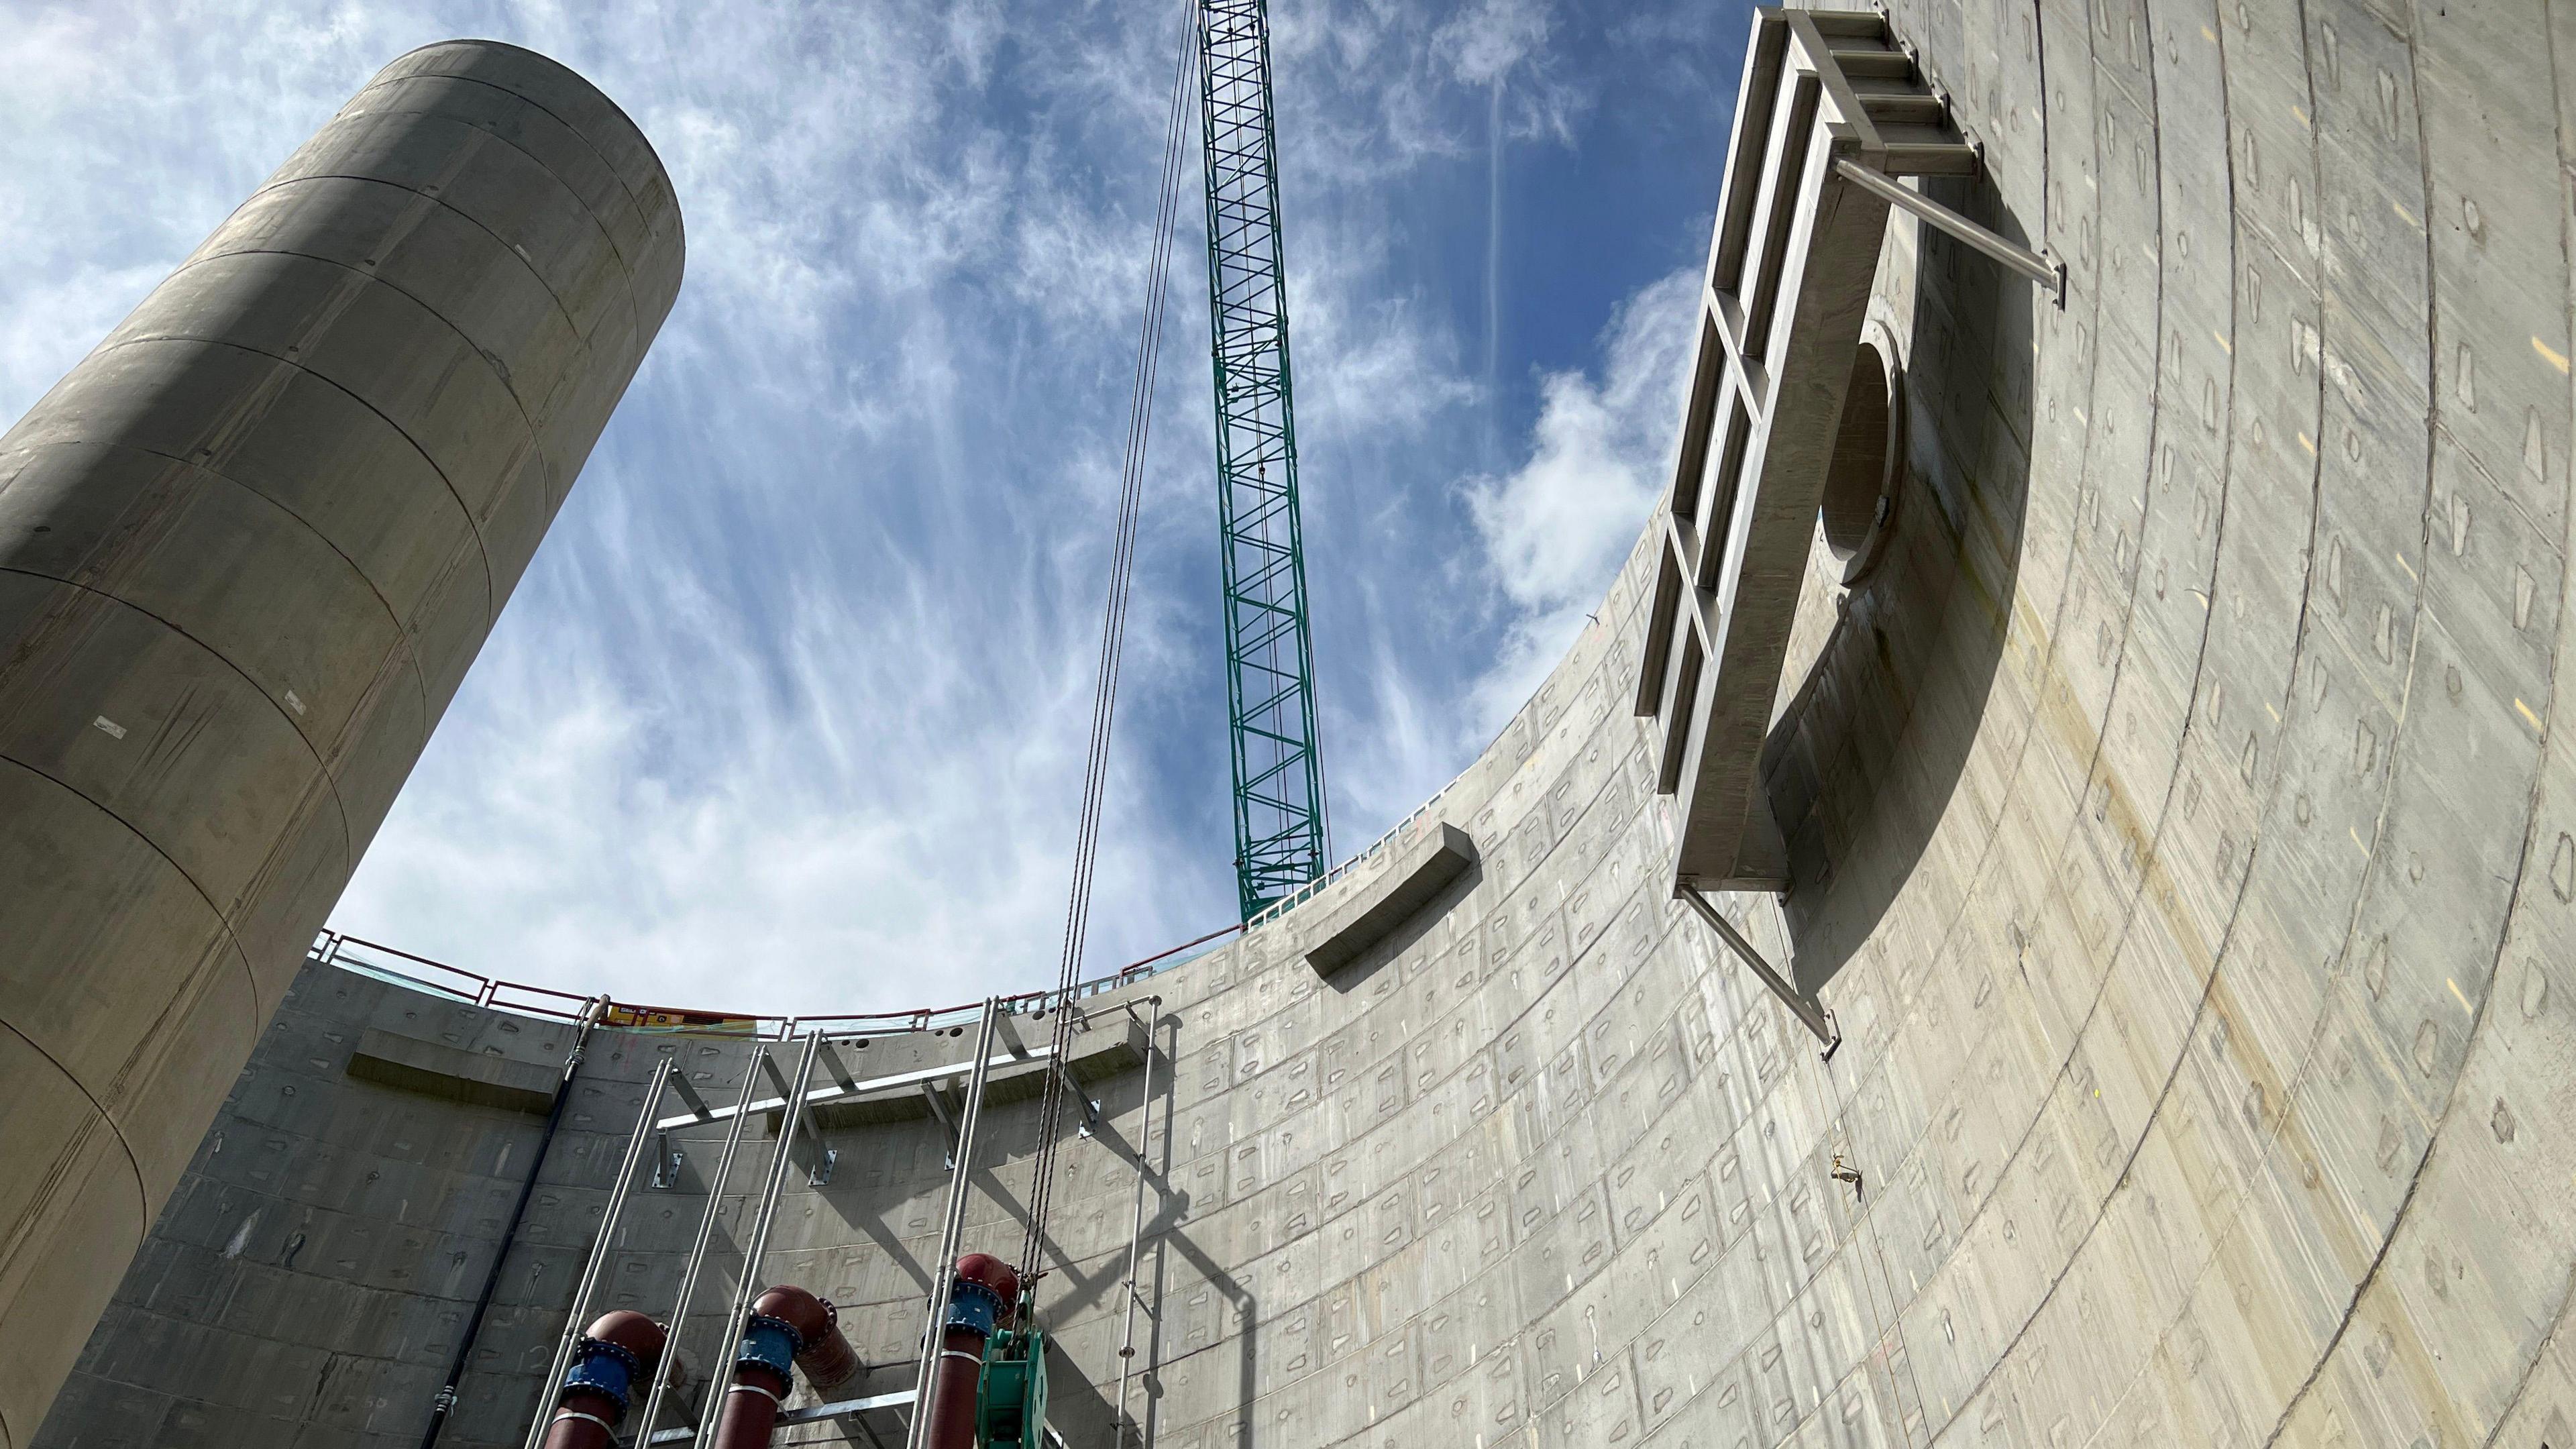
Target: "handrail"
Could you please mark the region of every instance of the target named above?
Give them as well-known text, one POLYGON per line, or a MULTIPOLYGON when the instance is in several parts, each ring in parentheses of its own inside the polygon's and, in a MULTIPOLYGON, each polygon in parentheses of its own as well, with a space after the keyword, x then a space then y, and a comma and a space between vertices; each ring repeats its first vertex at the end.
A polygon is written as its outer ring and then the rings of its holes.
MULTIPOLYGON (((325 929, 308 949, 308 960, 422 990, 463 1003, 570 1021, 579 1021, 582 1008, 596 998, 554 988, 490 977, 381 943, 325 929)), ((782 1040, 819 1029, 839 1038, 875 1027, 887 1032, 924 1031, 972 1022, 984 1011, 984 1001, 932 1008, 802 1016, 776 1016, 610 1001, 601 1023, 625 1030, 782 1040)), ((1079 1000, 1141 980, 1193 958, 1201 947, 1247 928, 1231 924, 1076 985, 1069 999, 1079 1000)), ((1034 1014, 1062 1005, 1055 990, 1040 990, 996 998, 1005 1014, 1034 1014)))
POLYGON ((1312 880, 1265 906, 1240 928, 1247 930, 1270 921, 1288 909, 1312 897, 1362 864, 1373 859, 1400 834, 1425 816, 1448 792, 1451 786, 1444 786, 1368 846, 1312 880))

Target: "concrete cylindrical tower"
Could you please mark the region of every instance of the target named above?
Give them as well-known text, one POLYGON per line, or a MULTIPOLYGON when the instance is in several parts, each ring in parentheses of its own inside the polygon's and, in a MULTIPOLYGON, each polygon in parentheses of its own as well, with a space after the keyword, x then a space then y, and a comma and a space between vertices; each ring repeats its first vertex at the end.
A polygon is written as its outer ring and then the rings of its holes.
POLYGON ((580 76, 536 54, 487 41, 416 50, 387 67, 0 441, 0 1162, 0 1448, 26 1443, 520 575, 675 297, 684 259, 680 216, 667 175, 637 126, 580 76))

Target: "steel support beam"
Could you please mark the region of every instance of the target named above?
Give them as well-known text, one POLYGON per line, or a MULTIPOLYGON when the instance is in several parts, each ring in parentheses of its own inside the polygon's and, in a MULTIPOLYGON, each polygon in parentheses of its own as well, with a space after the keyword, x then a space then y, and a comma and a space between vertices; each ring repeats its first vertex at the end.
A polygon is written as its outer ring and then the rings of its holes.
POLYGON ((1842 1039, 1831 1012, 1810 996, 1803 994, 1779 971, 1696 889, 1685 885, 1677 890, 1680 898, 1701 915, 1727 945, 1750 968, 1763 986, 1792 1011, 1824 1048, 1823 1056, 1829 1061, 1842 1039))
POLYGON ((2065 266, 2016 243, 1883 174, 1850 159, 1840 159, 1835 166, 1843 176, 1884 201, 1906 211, 1971 248, 2049 288, 2058 305, 2063 307, 2066 276, 2065 266))

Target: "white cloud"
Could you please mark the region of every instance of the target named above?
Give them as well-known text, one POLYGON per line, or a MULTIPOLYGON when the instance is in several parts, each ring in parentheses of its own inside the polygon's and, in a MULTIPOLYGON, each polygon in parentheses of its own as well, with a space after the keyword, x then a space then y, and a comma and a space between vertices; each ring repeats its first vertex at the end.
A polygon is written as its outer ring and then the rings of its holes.
POLYGON ((1526 460, 1509 475, 1473 479, 1464 487, 1490 575, 1514 611, 1502 658, 1476 685, 1477 717, 1490 728, 1508 718, 1562 653, 1625 559, 1651 504, 1668 483, 1696 320, 1700 275, 1695 269, 1673 272, 1623 302, 1604 338, 1600 380, 1575 371, 1547 376, 1526 460))
MULTIPOLYGON (((492 9, 471 0, 222 0, 181 8, 112 3, 0 11, 14 82, 0 93, 0 417, 25 408, 386 59, 451 34, 493 34, 557 56, 592 79, 642 124, 671 170, 688 221, 689 274, 678 308, 333 919, 339 927, 496 975, 765 1012, 919 1005, 1050 980, 1065 899, 1111 505, 1178 9, 940 0, 492 9)), ((1452 225, 1479 246, 1493 88, 1509 93, 1512 134, 1558 134, 1592 101, 1550 58, 1583 18, 1521 0, 1483 2, 1453 22, 1393 0, 1321 0, 1279 11, 1282 143, 1326 742, 1345 849, 1407 811, 1485 742, 1490 642, 1540 664, 1641 515, 1666 417, 1642 298, 1609 333, 1603 377, 1550 380, 1525 468, 1460 489, 1499 396, 1470 373, 1439 267, 1452 225)), ((1091 962, 1110 965, 1198 933, 1231 914, 1196 157, 1185 190, 1091 962)))
POLYGON ((1435 35, 1435 50, 1447 55, 1452 72, 1463 82, 1477 86, 1492 85, 1539 50, 1548 37, 1553 17, 1543 0, 1484 0, 1445 23, 1435 35))

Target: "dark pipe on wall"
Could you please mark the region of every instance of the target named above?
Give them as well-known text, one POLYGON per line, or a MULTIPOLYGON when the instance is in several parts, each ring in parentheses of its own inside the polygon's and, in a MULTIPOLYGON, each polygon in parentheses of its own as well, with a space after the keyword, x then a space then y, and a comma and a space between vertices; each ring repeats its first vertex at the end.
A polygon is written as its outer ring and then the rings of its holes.
POLYGON ((421 1449, 433 1449, 456 1402, 458 1386, 470 1360, 473 1347, 489 1308, 570 1097, 573 1079, 584 1057, 590 1030, 608 1002, 603 996, 585 1006, 525 1178, 475 1304, 462 1333, 442 1387, 434 1397, 430 1417, 421 1442, 421 1449))

